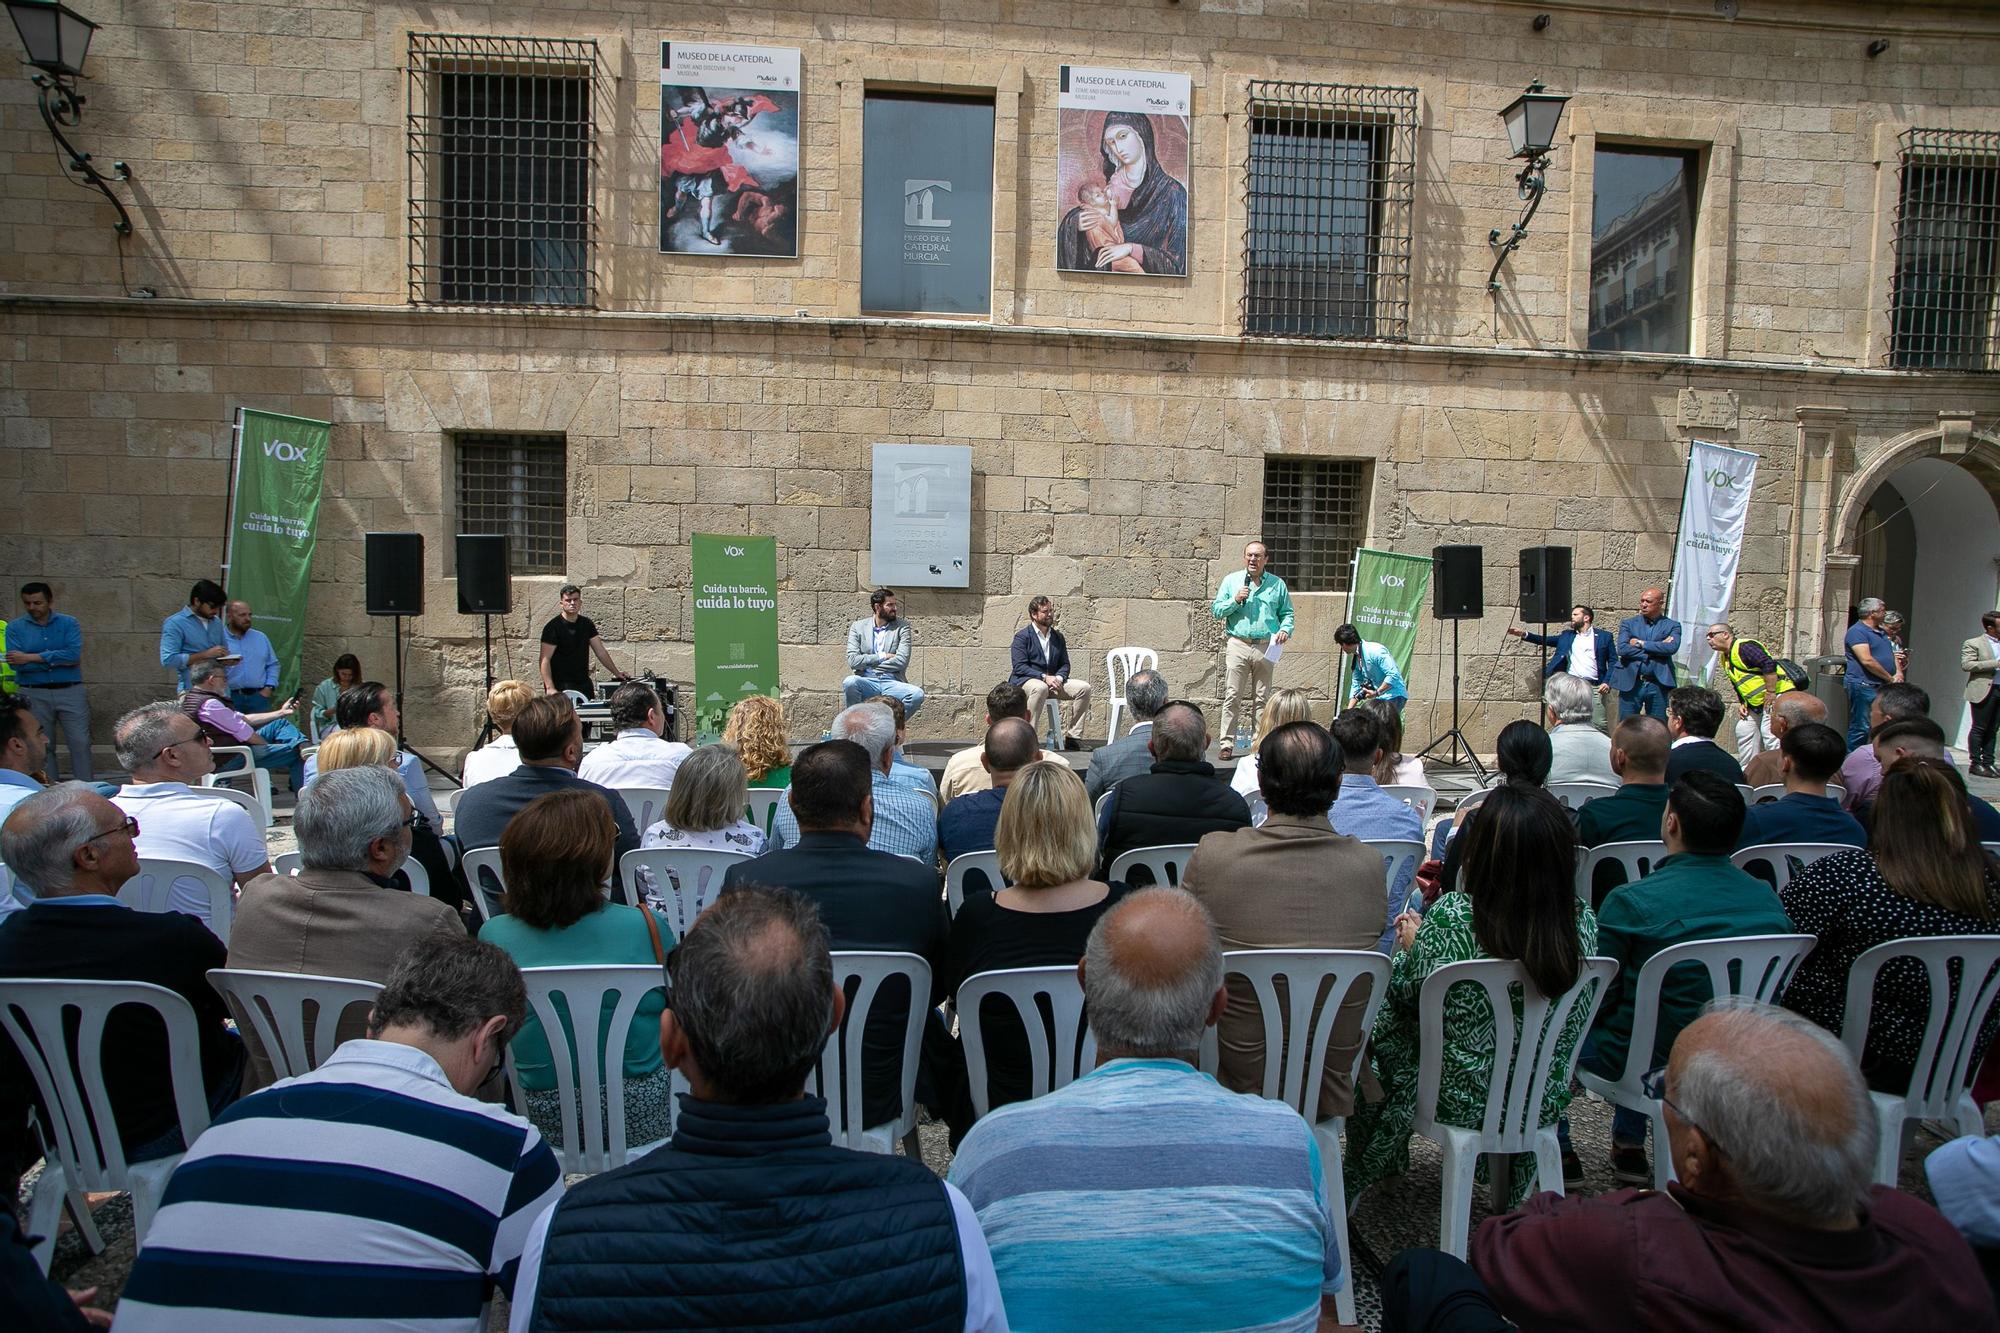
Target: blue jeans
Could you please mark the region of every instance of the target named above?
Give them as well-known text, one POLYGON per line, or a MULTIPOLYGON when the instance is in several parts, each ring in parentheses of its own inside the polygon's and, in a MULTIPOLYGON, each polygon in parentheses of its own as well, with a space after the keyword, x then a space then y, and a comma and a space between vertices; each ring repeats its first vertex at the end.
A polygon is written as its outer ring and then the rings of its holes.
POLYGON ((288 720, 280 718, 257 729, 257 734, 267 742, 265 746, 256 748, 253 752, 255 767, 268 770, 285 770, 290 778, 292 791, 297 792, 304 783, 304 764, 299 752, 307 743, 307 738, 288 720))
MULTIPOLYGON (((1612 1124, 1612 1139, 1614 1147, 1633 1146, 1644 1147, 1648 1139, 1651 1118, 1642 1113, 1614 1104, 1612 1124)), ((1577 1062, 1595 1075, 1615 1079, 1624 1071, 1603 1068, 1596 1059, 1593 1034, 1587 1034, 1579 1050, 1577 1062)), ((1571 1151, 1571 1141, 1567 1116, 1559 1119, 1557 1129, 1561 1151, 1571 1151)))
POLYGON ((914 718, 926 697, 922 689, 905 681, 892 678, 850 675, 844 679, 842 687, 845 706, 851 706, 879 695, 888 695, 903 703, 906 724, 914 718))
POLYGON ((1869 731, 1869 716, 1872 704, 1880 688, 1880 683, 1871 676, 1849 674, 1845 681, 1849 712, 1845 743, 1850 752, 1867 743, 1869 731))
POLYGON ((1666 690, 1658 681, 1648 678, 1640 680, 1632 690, 1620 693, 1619 720, 1642 713, 1664 720, 1666 713, 1666 690))

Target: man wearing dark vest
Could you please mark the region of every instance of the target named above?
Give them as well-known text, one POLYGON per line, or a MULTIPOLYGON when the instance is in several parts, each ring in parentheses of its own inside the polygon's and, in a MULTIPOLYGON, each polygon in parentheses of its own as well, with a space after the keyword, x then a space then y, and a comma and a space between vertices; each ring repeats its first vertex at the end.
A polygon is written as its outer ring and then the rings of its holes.
POLYGON ((289 708, 246 714, 237 710, 230 699, 226 682, 227 669, 220 660, 209 660, 190 667, 190 689, 179 699, 180 709, 200 726, 213 745, 250 747, 256 767, 288 772, 292 791, 297 792, 305 783, 304 763, 299 754, 308 739, 292 724, 289 708))
POLYGON ((1737 702, 1736 743, 1738 761, 1746 768, 1760 752, 1779 748, 1771 723, 1771 705, 1781 696, 1797 688, 1780 667, 1778 660, 1757 640, 1737 637, 1729 624, 1719 622, 1708 627, 1707 644, 1717 654, 1716 667, 1732 685, 1737 702))
MULTIPOLYGON (((1203 715, 1192 703, 1170 701, 1155 718, 1148 748, 1154 760, 1149 772, 1129 777, 1112 789, 1098 815, 1102 875, 1122 852, 1144 847, 1196 843, 1207 833, 1249 827, 1251 818, 1247 803, 1203 758, 1209 739, 1203 715)), ((1134 887, 1152 883, 1149 877, 1133 881, 1134 887)))
POLYGON ((810 900, 788 890, 734 885, 703 912, 668 961, 673 1007, 660 1017, 665 1060, 688 1080, 670 1142, 639 1160, 575 1185, 531 1226, 514 1293, 510 1333, 560 1329, 639 1330, 674 1328, 885 1328, 950 1332, 1007 1328, 989 1248, 967 1199, 917 1160, 832 1146, 825 1100, 805 1093, 806 1081, 846 1006, 831 966, 828 934, 810 900))

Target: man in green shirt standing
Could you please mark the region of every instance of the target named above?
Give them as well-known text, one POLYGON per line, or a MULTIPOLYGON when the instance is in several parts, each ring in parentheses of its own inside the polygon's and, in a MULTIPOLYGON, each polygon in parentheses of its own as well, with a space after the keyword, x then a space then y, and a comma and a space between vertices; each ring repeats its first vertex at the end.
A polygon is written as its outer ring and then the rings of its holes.
POLYGON ((1261 541, 1253 540, 1245 546, 1243 570, 1226 575, 1211 607, 1213 615, 1224 623, 1226 638, 1220 757, 1227 760, 1235 755, 1234 737, 1255 727, 1259 692, 1270 689, 1275 665, 1268 652, 1272 645, 1286 644, 1294 627, 1293 607, 1284 580, 1265 571, 1269 553, 1261 541))

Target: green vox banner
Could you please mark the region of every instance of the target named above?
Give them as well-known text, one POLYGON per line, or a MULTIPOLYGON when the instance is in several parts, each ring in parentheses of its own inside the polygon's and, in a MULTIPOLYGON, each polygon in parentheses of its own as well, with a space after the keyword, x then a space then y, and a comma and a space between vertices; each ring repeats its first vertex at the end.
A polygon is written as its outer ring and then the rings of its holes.
POLYGON ((289 699, 299 687, 310 574, 330 431, 329 422, 239 408, 236 421, 236 457, 224 574, 228 594, 251 604, 255 626, 269 637, 281 669, 276 700, 289 699))
POLYGON ((710 743, 720 737, 728 712, 740 698, 755 694, 779 696, 776 539, 765 537, 695 533, 691 539, 692 580, 695 592, 692 625, 695 653, 695 727, 698 744, 710 743))
MULTIPOLYGON (((1363 548, 1356 550, 1347 617, 1365 640, 1380 644, 1392 654, 1407 680, 1421 616, 1433 565, 1431 558, 1363 548)), ((1347 657, 1342 656, 1342 678, 1336 698, 1346 698, 1347 657)))

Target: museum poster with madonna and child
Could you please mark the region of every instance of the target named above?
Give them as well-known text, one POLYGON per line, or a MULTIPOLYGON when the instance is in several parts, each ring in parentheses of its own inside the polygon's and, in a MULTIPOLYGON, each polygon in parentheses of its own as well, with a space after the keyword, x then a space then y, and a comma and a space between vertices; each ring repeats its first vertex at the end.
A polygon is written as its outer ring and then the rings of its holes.
POLYGON ((797 257, 798 177, 800 157, 800 52, 795 49, 674 42, 662 42, 662 110, 660 248, 663 253, 797 257))
POLYGON ((1060 270, 1185 277, 1188 273, 1191 78, 1182 74, 1065 65, 1061 69, 1058 103, 1059 144, 1056 254, 1060 270))

